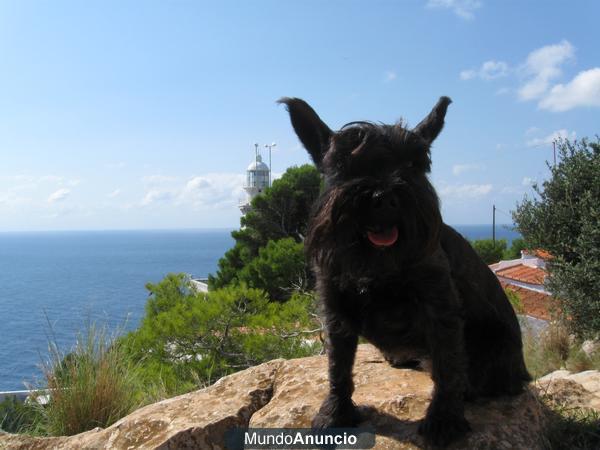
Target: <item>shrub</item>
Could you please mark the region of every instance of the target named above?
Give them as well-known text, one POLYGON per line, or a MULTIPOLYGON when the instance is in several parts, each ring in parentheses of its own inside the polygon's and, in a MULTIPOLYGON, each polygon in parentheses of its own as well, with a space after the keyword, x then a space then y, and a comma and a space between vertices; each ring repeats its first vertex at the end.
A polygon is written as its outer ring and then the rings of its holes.
POLYGON ((521 251, 529 248, 525 240, 521 238, 517 238, 512 240, 510 248, 506 249, 502 257, 503 260, 510 260, 517 259, 521 258, 521 251))
MULTIPOLYGON (((47 386, 51 393, 48 404, 41 409, 43 426, 48 435, 72 435, 97 427, 107 427, 136 408, 141 404, 140 391, 136 375, 137 368, 130 362, 122 348, 113 336, 109 336, 105 328, 99 328, 94 324, 88 324, 84 333, 78 335, 76 346, 70 354, 63 355, 55 342, 49 342, 50 354, 48 360, 43 363, 43 370, 47 386)), ((37 395, 46 395, 40 391, 37 395)))
POLYGON ((531 330, 525 330, 523 338, 523 346, 525 359, 527 367, 534 378, 538 378, 558 369, 567 369, 576 372, 593 369, 600 370, 600 350, 588 356, 581 349, 581 341, 576 339, 574 335, 570 335, 568 329, 559 321, 553 321, 538 336, 531 330))
POLYGON ((560 140, 557 145, 560 162, 554 166, 549 166, 551 177, 540 186, 534 185, 536 196, 532 198, 525 198, 512 214, 518 230, 532 247, 544 249, 554 255, 548 266, 548 287, 561 302, 561 310, 571 331, 581 337, 596 337, 600 331, 600 267, 600 201, 600 137, 594 143, 585 139, 578 141, 560 140))
POLYGON ((187 288, 185 275, 170 275, 157 284, 148 284, 151 293, 146 313, 139 328, 121 339, 132 359, 139 362, 142 378, 145 383, 157 383, 165 388, 166 393, 179 393, 209 384, 224 375, 276 358, 289 358, 312 355, 320 350, 320 342, 312 340, 319 327, 311 313, 313 309, 313 298, 308 294, 294 293, 285 303, 271 302, 265 292, 242 285, 223 288, 204 293, 197 293, 187 288), (157 305, 161 305, 160 312, 156 314, 157 305))
POLYGON ((14 395, 6 398, 0 403, 0 430, 13 433, 35 432, 38 427, 41 417, 40 410, 29 402, 20 402, 14 395))
POLYGON ((471 244, 475 250, 483 260, 486 264, 490 264, 495 263, 501 260, 505 251, 507 247, 507 241, 504 239, 498 240, 494 243, 495 242, 491 239, 472 240, 471 244))

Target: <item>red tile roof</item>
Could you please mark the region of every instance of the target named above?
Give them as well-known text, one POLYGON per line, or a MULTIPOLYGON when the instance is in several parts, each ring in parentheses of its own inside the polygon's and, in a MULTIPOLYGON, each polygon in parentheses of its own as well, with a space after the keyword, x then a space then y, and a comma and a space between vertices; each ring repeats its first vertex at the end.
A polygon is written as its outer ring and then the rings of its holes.
POLYGON ((545 260, 550 260, 554 258, 552 254, 545 250, 539 249, 533 249, 531 250, 525 250, 526 255, 527 254, 532 255, 545 260))
POLYGON ((522 264, 519 264, 499 270, 495 272, 497 276, 517 281, 533 284, 543 285, 546 276, 546 272, 544 269, 527 266, 522 264))
POLYGON ((501 281, 502 287, 517 293, 521 301, 525 314, 540 319, 547 320, 551 320, 551 312, 557 311, 558 306, 556 300, 552 296, 534 291, 524 288, 506 283, 501 281))

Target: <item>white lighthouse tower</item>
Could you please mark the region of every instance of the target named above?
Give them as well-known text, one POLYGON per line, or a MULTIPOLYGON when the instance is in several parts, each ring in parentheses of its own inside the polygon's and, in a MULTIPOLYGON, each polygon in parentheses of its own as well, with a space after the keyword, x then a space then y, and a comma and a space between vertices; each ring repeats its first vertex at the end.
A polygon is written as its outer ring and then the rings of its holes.
POLYGON ((255 144, 255 160, 248 166, 247 171, 246 183, 244 189, 248 194, 245 202, 239 205, 243 214, 246 214, 251 208, 251 203, 252 199, 269 187, 270 177, 270 168, 262 160, 261 156, 258 151, 258 144, 255 144))

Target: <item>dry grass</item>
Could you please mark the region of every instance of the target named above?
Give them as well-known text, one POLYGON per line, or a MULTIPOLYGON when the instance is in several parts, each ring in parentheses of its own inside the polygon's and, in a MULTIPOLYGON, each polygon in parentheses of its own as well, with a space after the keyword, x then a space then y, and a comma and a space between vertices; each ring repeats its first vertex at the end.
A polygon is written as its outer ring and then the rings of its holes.
POLYGON ((549 324, 548 328, 538 336, 530 330, 526 330, 523 334, 523 347, 526 364, 532 376, 536 379, 556 370, 565 369, 576 372, 594 369, 600 370, 600 351, 588 356, 581 349, 581 343, 568 333, 567 328, 558 321, 554 321, 549 324))
POLYGON ((97 427, 106 427, 140 406, 139 389, 136 373, 137 369, 130 361, 114 336, 109 336, 105 328, 98 328, 93 324, 88 324, 86 332, 79 335, 74 350, 65 356, 61 353, 55 341, 50 340, 50 357, 42 366, 48 389, 52 392, 49 403, 42 409, 44 429, 48 435, 72 435, 97 427))
POLYGON ((546 443, 545 447, 550 450, 596 450, 600 448, 600 412, 590 408, 574 407, 568 404, 559 402, 552 396, 541 393, 540 399, 547 413, 547 420, 545 428, 545 437, 546 443))
MULTIPOLYGON (((600 350, 588 356, 581 349, 581 343, 568 333, 567 328, 558 321, 550 322, 547 329, 537 336, 530 330, 525 330, 523 337, 525 360, 530 373, 537 379, 549 373, 559 369, 566 369, 572 372, 579 372, 592 369, 600 370, 600 350)), ((575 407, 566 403, 562 403, 554 396, 541 392, 540 397, 548 416, 545 430, 546 448, 554 450, 570 449, 587 450, 596 450, 600 448, 600 413, 590 408, 575 407)))

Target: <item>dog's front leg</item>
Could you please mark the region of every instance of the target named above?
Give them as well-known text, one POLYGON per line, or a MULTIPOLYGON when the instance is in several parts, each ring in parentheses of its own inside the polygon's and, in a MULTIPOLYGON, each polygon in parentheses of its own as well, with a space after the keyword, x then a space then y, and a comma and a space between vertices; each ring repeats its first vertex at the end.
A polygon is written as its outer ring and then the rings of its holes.
POLYGON ((464 396, 467 385, 467 364, 463 338, 463 321, 459 314, 455 295, 452 288, 448 285, 448 291, 433 304, 429 304, 427 308, 427 326, 426 337, 432 361, 432 378, 434 382, 434 393, 424 421, 420 425, 419 432, 436 445, 444 446, 457 439, 469 431, 470 427, 464 416, 464 396))
POLYGON ((354 333, 338 318, 327 317, 326 322, 329 383, 329 394, 322 404, 319 411, 312 421, 312 428, 353 427, 359 420, 357 411, 351 399, 354 387, 352 377, 352 372, 358 340, 358 336, 354 333))

